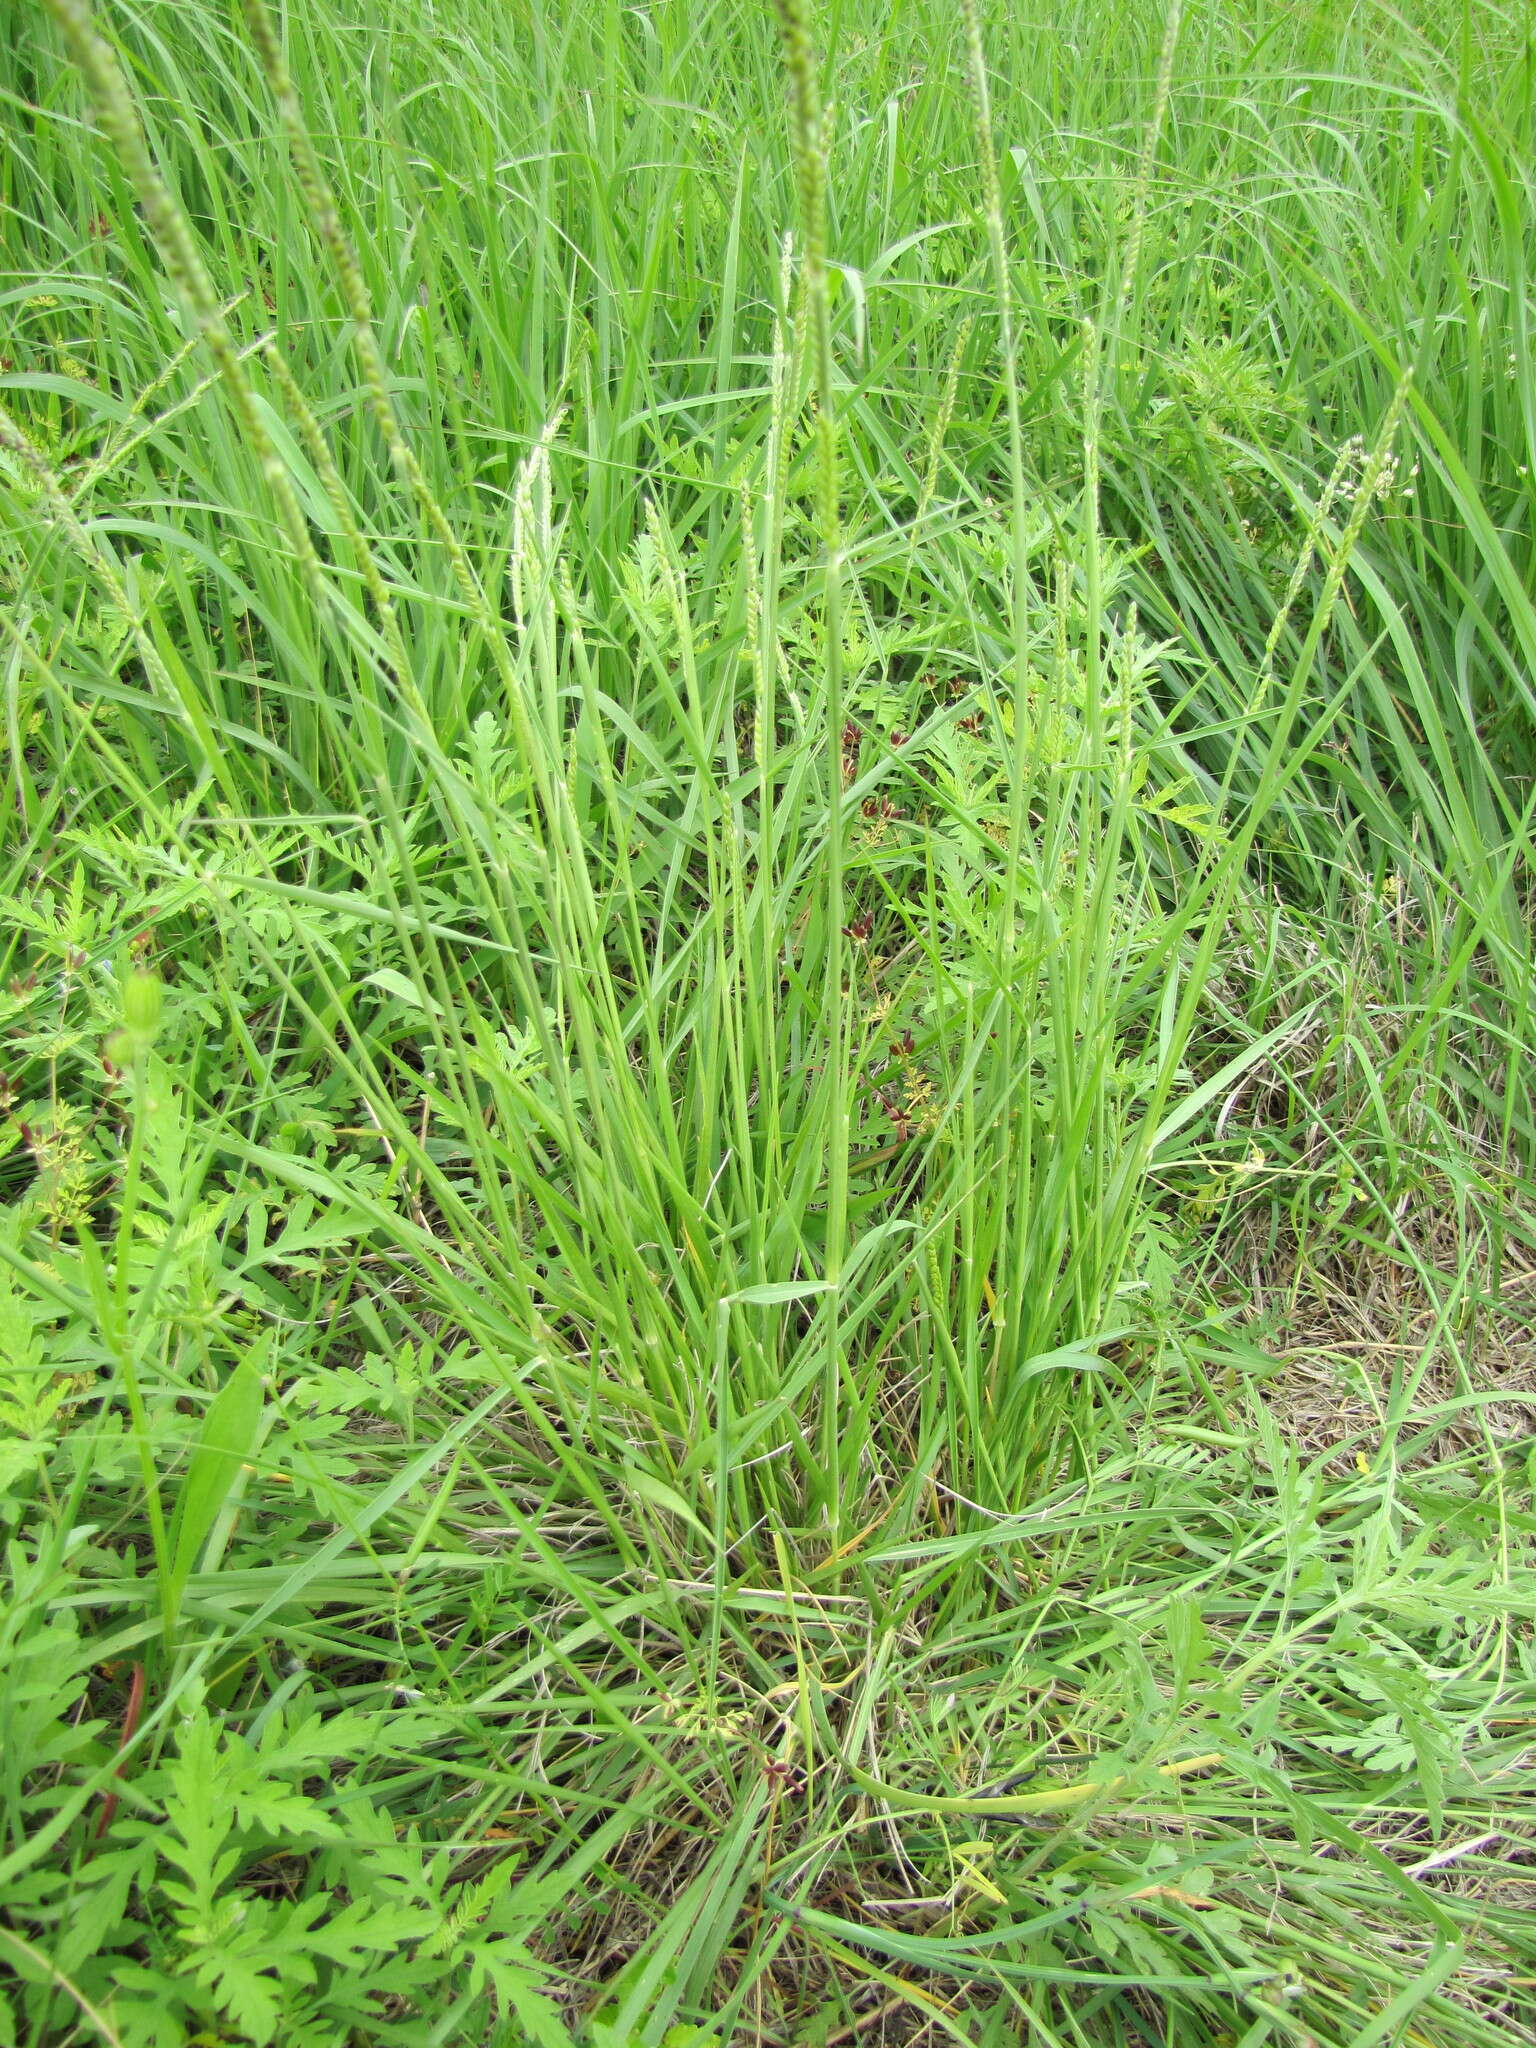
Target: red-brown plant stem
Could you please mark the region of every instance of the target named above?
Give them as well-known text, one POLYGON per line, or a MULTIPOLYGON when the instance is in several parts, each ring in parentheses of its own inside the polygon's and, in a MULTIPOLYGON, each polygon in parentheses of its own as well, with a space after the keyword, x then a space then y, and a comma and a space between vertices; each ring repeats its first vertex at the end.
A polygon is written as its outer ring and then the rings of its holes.
MULTIPOLYGON (((118 1747, 120 1758, 136 1732, 142 1709, 145 1686, 144 1664, 136 1662, 133 1667, 118 1747)), ((104 1798, 94 1838, 99 1841, 107 1832, 118 1806, 118 1793, 110 1789, 104 1798)), ((120 1761, 114 1776, 121 1776, 124 1764, 120 1761)))

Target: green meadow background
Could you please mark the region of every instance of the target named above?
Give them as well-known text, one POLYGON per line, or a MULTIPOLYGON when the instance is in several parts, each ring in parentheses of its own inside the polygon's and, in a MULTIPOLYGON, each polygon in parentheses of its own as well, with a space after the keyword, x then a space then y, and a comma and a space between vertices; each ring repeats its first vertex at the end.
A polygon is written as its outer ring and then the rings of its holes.
POLYGON ((1531 1731, 1536 1725, 1533 964, 1536 48, 1520 0, 1036 0, 828 4, 264 0, 0 1, 0 2042, 838 2048, 955 2040, 982 2048, 1508 2048, 1536 2027, 1531 1731))

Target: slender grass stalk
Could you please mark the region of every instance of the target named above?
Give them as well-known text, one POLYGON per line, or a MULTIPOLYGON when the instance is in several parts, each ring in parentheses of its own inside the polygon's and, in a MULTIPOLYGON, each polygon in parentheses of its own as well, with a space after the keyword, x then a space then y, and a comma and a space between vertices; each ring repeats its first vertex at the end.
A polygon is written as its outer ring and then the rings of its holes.
POLYGON ((1153 94, 1153 103, 1144 132, 1132 194, 1130 223, 1120 275, 1118 314, 1113 331, 1117 346, 1123 338, 1135 346, 1136 334, 1123 335, 1122 325, 1128 313, 1137 317, 1142 302, 1138 290, 1151 186, 1166 119, 1183 16, 1183 0, 1170 0, 1166 13, 1153 94))
POLYGON ((774 0, 790 91, 790 144, 800 222, 802 283, 813 370, 818 454, 817 514, 823 551, 822 710, 820 725, 826 785, 826 893, 824 911, 824 1092, 826 1103, 826 1245, 823 1272, 829 1286, 826 1326, 827 1353, 821 1423, 822 1467, 828 1478, 824 1511, 834 1549, 842 1538, 845 1498, 841 1408, 847 1381, 842 1334, 842 1281, 847 1250, 850 1093, 848 991, 846 987, 844 849, 844 571, 838 459, 838 405, 826 239, 827 140, 806 0, 774 0))
POLYGON ((960 0, 974 113, 977 148, 1007 424, 1007 470, 1010 494, 1010 561, 1009 614, 1012 636, 1012 730, 1014 746, 1004 910, 998 937, 1000 947, 1012 950, 1018 878, 1024 871, 1028 805, 1031 785, 1028 769, 1028 603, 1032 593, 1028 565, 1028 489, 1017 370, 1016 312, 995 151, 990 87, 978 0, 960 0))

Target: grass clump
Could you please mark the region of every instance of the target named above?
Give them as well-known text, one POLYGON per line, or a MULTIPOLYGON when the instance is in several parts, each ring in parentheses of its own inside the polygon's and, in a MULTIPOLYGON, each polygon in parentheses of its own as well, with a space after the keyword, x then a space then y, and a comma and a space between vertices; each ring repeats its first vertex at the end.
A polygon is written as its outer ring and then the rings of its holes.
POLYGON ((9 1539, 0 1609, 0 2027, 19 2041, 711 2043, 1504 2044, 1532 2025, 1527 1732, 1532 1713, 1530 859, 1531 80, 1517 17, 1470 4, 1450 45, 1432 14, 1083 5, 1040 15, 650 9, 387 11, 54 1, 6 17, 0 559, 5 797, 0 836, 0 1506, 9 1539))

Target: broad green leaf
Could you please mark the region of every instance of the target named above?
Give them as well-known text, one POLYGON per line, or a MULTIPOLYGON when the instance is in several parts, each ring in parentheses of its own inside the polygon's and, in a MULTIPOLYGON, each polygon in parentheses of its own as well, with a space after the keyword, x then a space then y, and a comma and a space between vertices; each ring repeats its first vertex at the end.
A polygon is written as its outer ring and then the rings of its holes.
POLYGON ((263 1417, 261 1358, 264 1344, 248 1352, 208 1408, 199 1440, 184 1478, 173 1521, 170 1578, 164 1594, 163 1614, 167 1628, 174 1626, 186 1583, 222 1510, 260 1439, 263 1417))

